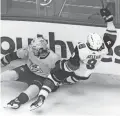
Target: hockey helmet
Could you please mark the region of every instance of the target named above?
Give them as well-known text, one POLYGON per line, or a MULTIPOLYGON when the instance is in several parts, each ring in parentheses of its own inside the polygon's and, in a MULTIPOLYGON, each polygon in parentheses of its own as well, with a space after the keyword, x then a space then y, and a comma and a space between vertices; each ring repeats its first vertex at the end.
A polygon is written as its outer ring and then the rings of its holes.
POLYGON ((88 37, 87 38, 87 43, 86 43, 89 49, 96 51, 99 51, 103 48, 104 44, 102 38, 96 33, 89 33, 88 37))
POLYGON ((48 48, 47 44, 48 44, 47 40, 41 35, 42 36, 38 36, 31 41, 31 45, 30 45, 35 56, 39 56, 42 57, 46 56, 46 55, 48 52, 48 48))

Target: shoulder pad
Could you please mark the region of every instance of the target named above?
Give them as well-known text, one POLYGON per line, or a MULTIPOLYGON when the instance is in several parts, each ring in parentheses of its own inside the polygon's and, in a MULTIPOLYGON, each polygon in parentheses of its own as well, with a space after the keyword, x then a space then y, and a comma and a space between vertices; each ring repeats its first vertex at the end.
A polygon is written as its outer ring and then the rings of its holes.
POLYGON ((17 50, 17 55, 19 58, 23 58, 27 57, 29 52, 32 52, 27 50, 29 49, 25 48, 21 48, 17 50))
POLYGON ((79 49, 86 48, 86 44, 82 43, 83 42, 78 42, 78 47, 79 49))

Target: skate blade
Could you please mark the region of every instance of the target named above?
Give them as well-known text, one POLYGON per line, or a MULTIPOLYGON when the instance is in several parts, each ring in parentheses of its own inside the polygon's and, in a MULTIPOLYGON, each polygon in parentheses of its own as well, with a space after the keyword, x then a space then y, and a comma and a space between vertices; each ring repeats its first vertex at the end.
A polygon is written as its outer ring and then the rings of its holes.
POLYGON ((9 105, 5 105, 5 106, 2 107, 4 108, 10 108, 10 106, 9 105))
POLYGON ((36 107, 31 106, 30 109, 30 111, 33 111, 41 107, 42 105, 43 104, 39 105, 36 107))
POLYGON ((41 106, 37 106, 39 107, 30 108, 30 111, 33 111, 39 108, 41 106))
POLYGON ((14 105, 13 107, 9 105, 5 105, 7 106, 3 106, 3 108, 15 109, 18 109, 17 105, 16 108, 14 105))

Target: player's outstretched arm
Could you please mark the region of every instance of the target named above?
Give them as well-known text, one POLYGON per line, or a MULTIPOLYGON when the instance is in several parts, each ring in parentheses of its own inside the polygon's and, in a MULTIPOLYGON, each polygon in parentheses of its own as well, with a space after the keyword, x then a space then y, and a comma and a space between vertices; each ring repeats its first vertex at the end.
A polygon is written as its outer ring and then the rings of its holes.
POLYGON ((104 8, 102 9, 100 9, 100 13, 104 20, 107 25, 107 28, 105 33, 103 39, 107 48, 110 49, 114 44, 116 40, 116 39, 117 35, 116 37, 117 33, 115 26, 113 22, 113 18, 114 18, 110 11, 108 10, 110 9, 104 8))
POLYGON ((78 47, 76 46, 72 55, 64 64, 64 70, 68 72, 73 72, 79 68, 80 66, 80 59, 78 49, 78 47))
POLYGON ((6 55, 1 58, 1 66, 3 67, 9 64, 11 61, 19 59, 24 58, 27 56, 27 50, 23 48, 21 49, 20 49, 14 52, 12 52, 6 55))

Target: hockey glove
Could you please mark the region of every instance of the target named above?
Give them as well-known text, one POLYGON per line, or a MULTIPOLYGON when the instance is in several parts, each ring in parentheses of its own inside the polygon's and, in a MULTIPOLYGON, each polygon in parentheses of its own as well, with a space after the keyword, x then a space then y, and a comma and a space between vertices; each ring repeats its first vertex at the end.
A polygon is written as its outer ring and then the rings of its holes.
POLYGON ((5 56, 1 58, 1 62, 0 63, 1 67, 3 67, 9 64, 9 63, 5 58, 5 56))
POLYGON ((106 22, 114 21, 113 20, 113 16, 110 11, 106 8, 102 8, 101 10, 100 8, 100 13, 103 18, 105 21, 106 22))

